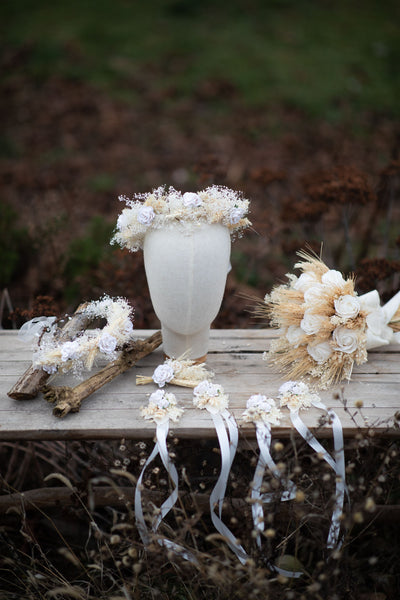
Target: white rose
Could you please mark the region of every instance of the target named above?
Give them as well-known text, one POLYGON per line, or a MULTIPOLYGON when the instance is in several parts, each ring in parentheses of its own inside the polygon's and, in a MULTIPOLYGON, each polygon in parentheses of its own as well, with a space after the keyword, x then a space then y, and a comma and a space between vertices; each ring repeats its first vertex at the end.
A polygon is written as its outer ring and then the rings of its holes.
POLYGON ((354 318, 359 314, 360 308, 360 302, 358 298, 351 295, 347 294, 342 296, 341 296, 334 301, 335 311, 338 316, 344 319, 350 319, 354 318))
POLYGON ((295 325, 290 325, 286 333, 286 338, 291 345, 296 348, 300 345, 304 336, 304 331, 299 327, 295 325))
POLYGON ((162 364, 157 367, 154 372, 152 378, 155 383, 160 387, 164 387, 164 385, 172 380, 174 376, 174 372, 171 366, 167 364, 162 364))
POLYGON ((320 300, 325 291, 324 285, 318 283, 308 288, 304 293, 304 299, 305 303, 310 304, 314 304, 315 302, 320 300))
POLYGON ((65 362, 71 359, 73 360, 79 357, 80 351, 79 353, 80 346, 78 340, 73 340, 75 341, 69 341, 64 343, 61 348, 61 358, 62 362, 65 362))
POLYGON ((149 398, 149 404, 150 402, 160 407, 161 408, 163 408, 162 404, 164 403, 165 395, 165 394, 164 390, 159 389, 151 394, 149 398))
POLYGON ((137 218, 138 222, 144 225, 150 225, 154 219, 155 218, 155 214, 154 209, 150 206, 142 206, 139 210, 137 216, 137 218))
POLYGON ((255 394, 250 397, 247 401, 246 408, 249 409, 254 408, 258 408, 267 412, 270 412, 271 407, 275 406, 275 402, 272 398, 268 398, 264 395, 260 394, 255 394))
POLYGON ((216 386, 207 380, 204 380, 198 384, 194 389, 193 391, 194 395, 199 396, 211 396, 216 395, 215 386, 216 388, 216 386))
POLYGON ((344 285, 345 281, 342 275, 339 271, 335 270, 330 270, 328 271, 322 275, 321 279, 322 283, 329 286, 331 285, 340 286, 340 287, 344 285))
POLYGON ((334 349, 342 352, 350 354, 354 352, 357 348, 359 343, 359 330, 349 329, 344 326, 338 326, 333 332, 332 336, 335 343, 334 349))
POLYGON ((153 392, 149 398, 149 402, 151 402, 157 406, 159 408, 168 408, 171 403, 171 398, 175 396, 172 394, 167 394, 162 390, 158 390, 158 392, 153 392), (162 393, 157 393, 160 392, 162 393))
POLYGON ((307 350, 308 354, 319 364, 323 364, 328 360, 332 353, 332 349, 329 342, 322 342, 315 345, 308 345, 307 350))
POLYGON ((116 348, 117 344, 117 340, 115 337, 108 333, 103 333, 101 337, 100 338, 99 343, 98 345, 101 352, 107 354, 112 353, 116 348))
POLYGON ((301 274, 299 278, 296 281, 293 286, 293 288, 304 293, 308 288, 314 286, 318 281, 316 275, 313 273, 308 273, 306 272, 301 274))
POLYGON ((320 315, 314 314, 308 310, 306 310, 303 318, 300 324, 300 328, 308 335, 313 335, 317 334, 320 330, 324 322, 325 318, 320 315))
POLYGON ((228 221, 231 225, 235 225, 236 224, 242 219, 244 215, 244 211, 242 208, 238 207, 233 207, 230 211, 228 217, 228 221))
POLYGON ((185 207, 198 207, 202 204, 202 200, 200 196, 198 194, 191 192, 187 192, 183 194, 183 203, 185 207))

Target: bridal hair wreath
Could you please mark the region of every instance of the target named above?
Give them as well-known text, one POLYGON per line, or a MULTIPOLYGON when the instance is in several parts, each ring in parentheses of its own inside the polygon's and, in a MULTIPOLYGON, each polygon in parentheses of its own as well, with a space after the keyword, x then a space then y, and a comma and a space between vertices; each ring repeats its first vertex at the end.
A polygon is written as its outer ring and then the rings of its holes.
POLYGON ((100 357, 109 361, 115 360, 123 346, 132 340, 134 331, 132 322, 133 314, 133 309, 124 298, 113 299, 106 296, 98 300, 90 302, 81 312, 91 320, 103 317, 106 321, 104 328, 84 329, 73 340, 60 343, 56 336, 57 328, 56 320, 52 319, 52 325, 43 327, 40 337, 35 334, 37 338, 37 346, 34 350, 33 363, 35 367, 40 367, 50 374, 72 370, 75 375, 80 375, 83 370, 90 371, 96 359, 100 357))
POLYGON ((119 196, 120 200, 125 202, 127 206, 118 217, 115 233, 111 241, 133 252, 143 248, 144 237, 149 229, 160 229, 176 223, 208 224, 219 223, 226 226, 232 232, 242 230, 251 224, 246 215, 249 209, 249 200, 243 198, 241 192, 232 190, 226 187, 213 185, 199 192, 180 192, 171 187, 166 189, 163 185, 150 193, 136 194, 130 199, 123 195, 119 196))

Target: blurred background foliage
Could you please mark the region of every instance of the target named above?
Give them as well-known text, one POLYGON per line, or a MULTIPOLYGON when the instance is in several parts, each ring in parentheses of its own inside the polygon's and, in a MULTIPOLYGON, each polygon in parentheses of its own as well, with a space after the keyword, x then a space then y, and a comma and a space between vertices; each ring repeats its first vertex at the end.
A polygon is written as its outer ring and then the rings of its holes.
POLYGON ((150 2, 112 0, 53 2, 49 0, 5 0, 0 5, 2 92, 1 98, 0 171, 2 186, 0 205, 2 219, 0 287, 7 288, 16 307, 30 309, 38 295, 51 295, 62 310, 72 310, 79 301, 105 292, 126 295, 137 307, 137 326, 157 326, 149 301, 141 255, 127 255, 107 244, 121 206, 117 195, 149 190, 164 183, 187 191, 215 183, 242 190, 252 201, 253 230, 235 243, 227 292, 217 326, 253 326, 243 295, 261 297, 292 265, 296 250, 308 245, 317 250, 324 244, 323 257, 335 268, 357 271, 359 283, 380 286, 389 295, 399 282, 399 104, 400 80, 399 3, 394 1, 240 0, 226 1, 154 0, 150 2))
POLYGON ((364 2, 303 0, 299 2, 291 0, 237 0, 227 3, 222 0, 153 0, 149 2, 122 0, 110 0, 54 2, 43 0, 22 0, 1 3, 5 39, 10 48, 29 53, 24 68, 38 79, 46 79, 53 73, 82 80, 101 87, 132 102, 136 99, 131 89, 132 79, 146 75, 153 79, 154 88, 160 92, 172 86, 176 94, 190 97, 196 87, 209 78, 221 79, 241 92, 244 103, 265 107, 269 102, 283 103, 304 109, 310 114, 337 119, 350 110, 377 109, 398 115, 400 110, 397 99, 400 88, 398 29, 399 6, 397 2, 388 0, 383 3, 369 0, 364 2))

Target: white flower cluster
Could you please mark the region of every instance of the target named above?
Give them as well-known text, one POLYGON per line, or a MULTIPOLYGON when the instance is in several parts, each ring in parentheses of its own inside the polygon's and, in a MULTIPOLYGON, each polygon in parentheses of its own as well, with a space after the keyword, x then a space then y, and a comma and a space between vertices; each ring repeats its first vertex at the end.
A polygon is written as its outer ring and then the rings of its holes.
POLYGON ((193 403, 197 408, 206 409, 212 414, 216 414, 222 412, 228 408, 229 402, 229 396, 224 392, 224 388, 218 384, 214 384, 207 380, 205 380, 196 386, 193 391, 194 394, 193 403))
POLYGON ((56 336, 56 328, 52 328, 43 334, 33 357, 33 363, 35 367, 40 367, 50 374, 58 372, 65 372, 72 369, 77 376, 84 370, 90 370, 96 358, 100 356, 110 361, 116 359, 119 351, 124 345, 132 340, 134 331, 132 322, 133 310, 124 298, 112 299, 105 295, 101 300, 90 302, 82 312, 91 320, 98 318, 103 318, 107 321, 104 329, 87 329, 79 333, 73 340, 59 343, 56 336))
POLYGON ((151 394, 149 398, 149 402, 147 407, 141 407, 141 415, 146 419, 152 420, 157 424, 162 424, 169 420, 176 422, 180 419, 184 411, 183 408, 179 407, 175 395, 172 393, 166 392, 160 389, 151 394))
POLYGON ((306 383, 299 381, 287 381, 279 387, 279 399, 281 407, 287 406, 292 411, 298 411, 298 410, 311 407, 316 402, 320 402, 320 398, 318 394, 312 393, 306 383))
POLYGON ((309 376, 318 379, 321 387, 326 387, 341 380, 350 378, 354 363, 361 364, 367 360, 366 343, 367 314, 361 301, 354 289, 354 280, 345 279, 339 271, 330 269, 319 259, 304 253, 299 253, 304 260, 294 266, 303 270, 299 277, 288 273, 289 284, 277 286, 265 298, 266 311, 271 320, 271 324, 280 328, 280 336, 278 340, 273 340, 268 357, 292 378, 309 376))
POLYGON ((238 192, 222 186, 212 186, 196 193, 190 192, 183 193, 171 187, 167 190, 163 187, 159 187, 148 194, 138 194, 132 199, 120 195, 119 200, 126 202, 127 206, 118 217, 115 233, 111 241, 133 252, 143 247, 144 237, 149 228, 159 229, 167 227, 171 223, 183 222, 202 223, 220 223, 228 227, 232 232, 246 227, 251 224, 246 217, 249 207, 249 201, 238 192))
POLYGON ((307 336, 317 336, 325 328, 331 330, 330 324, 335 326, 332 332, 329 331, 329 338, 325 341, 316 343, 308 340, 307 347, 307 353, 319 364, 325 363, 335 350, 348 354, 352 354, 357 350, 364 331, 364 324, 360 323, 360 327, 353 327, 353 321, 360 314, 361 306, 360 301, 354 292, 341 294, 341 290, 346 286, 346 282, 341 273, 335 270, 328 270, 318 279, 315 273, 310 272, 302 273, 293 285, 293 289, 300 291, 304 294, 304 315, 300 323, 299 327, 291 326, 286 335, 289 342, 296 346, 307 336), (318 305, 326 304, 330 301, 333 302, 334 314, 318 314, 318 305))
POLYGON ((255 394, 248 399, 246 405, 246 409, 243 413, 243 419, 245 422, 262 423, 273 425, 279 425, 281 417, 281 413, 278 407, 277 407, 274 399, 268 398, 264 395, 260 394, 255 394))

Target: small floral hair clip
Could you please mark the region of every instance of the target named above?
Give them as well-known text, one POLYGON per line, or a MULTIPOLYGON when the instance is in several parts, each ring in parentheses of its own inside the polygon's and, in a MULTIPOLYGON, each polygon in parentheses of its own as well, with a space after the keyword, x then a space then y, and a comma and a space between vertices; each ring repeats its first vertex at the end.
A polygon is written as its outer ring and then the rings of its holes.
POLYGON ((302 409, 310 408, 312 406, 320 402, 320 396, 317 394, 312 392, 307 384, 301 381, 287 381, 279 387, 279 399, 281 408, 286 406, 290 411, 297 412, 302 409))
POLYGON ((146 419, 153 420, 157 425, 164 423, 169 420, 176 422, 180 419, 184 411, 184 409, 178 406, 176 396, 172 393, 159 389, 151 394, 149 398, 149 402, 147 406, 141 408, 141 415, 146 419))
POLYGON ((194 395, 193 400, 194 406, 201 409, 207 409, 211 414, 215 415, 219 413, 223 414, 227 410, 229 403, 229 396, 224 392, 224 388, 218 384, 214 384, 207 380, 204 380, 195 387, 193 391, 194 395))
POLYGON ((260 423, 274 425, 279 425, 281 417, 281 412, 277 406, 275 400, 271 398, 267 398, 265 395, 259 394, 255 394, 248 399, 246 405, 246 410, 243 412, 242 417, 244 422, 252 422, 256 424, 260 423))
POLYGON ((201 382, 205 380, 210 379, 214 376, 213 372, 207 370, 204 364, 198 364, 192 360, 181 358, 183 359, 166 359, 164 363, 156 367, 151 377, 139 375, 136 378, 136 385, 143 385, 155 382, 161 389, 168 383, 179 386, 194 388, 201 382))

